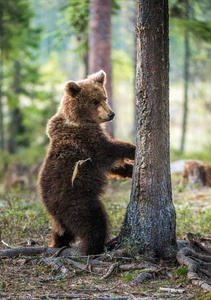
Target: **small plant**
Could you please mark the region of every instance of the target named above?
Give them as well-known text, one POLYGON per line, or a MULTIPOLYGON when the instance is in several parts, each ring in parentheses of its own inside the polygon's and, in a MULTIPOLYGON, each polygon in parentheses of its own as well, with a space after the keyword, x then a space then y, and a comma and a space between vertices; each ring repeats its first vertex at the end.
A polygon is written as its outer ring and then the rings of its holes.
POLYGON ((179 185, 175 185, 174 188, 175 191, 179 193, 181 193, 185 191, 187 189, 183 186, 179 185))
POLYGON ((125 272, 122 277, 121 280, 124 282, 128 282, 135 278, 137 275, 138 271, 131 271, 129 272, 125 272))
POLYGON ((183 266, 174 271, 174 275, 177 276, 185 276, 187 274, 188 270, 186 266, 183 266))

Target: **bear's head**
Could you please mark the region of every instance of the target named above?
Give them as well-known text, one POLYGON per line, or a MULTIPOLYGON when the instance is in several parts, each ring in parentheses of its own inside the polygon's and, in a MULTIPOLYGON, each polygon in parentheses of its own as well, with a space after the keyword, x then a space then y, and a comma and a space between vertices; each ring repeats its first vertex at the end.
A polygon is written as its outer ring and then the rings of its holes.
POLYGON ((110 107, 107 102, 107 95, 105 87, 106 79, 106 73, 102 70, 94 74, 88 76, 85 80, 77 81, 78 82, 71 81, 67 82, 65 86, 65 94, 60 106, 60 111, 68 121, 72 121, 78 123, 94 122, 98 124, 104 123, 109 121, 113 119, 115 114, 110 107))

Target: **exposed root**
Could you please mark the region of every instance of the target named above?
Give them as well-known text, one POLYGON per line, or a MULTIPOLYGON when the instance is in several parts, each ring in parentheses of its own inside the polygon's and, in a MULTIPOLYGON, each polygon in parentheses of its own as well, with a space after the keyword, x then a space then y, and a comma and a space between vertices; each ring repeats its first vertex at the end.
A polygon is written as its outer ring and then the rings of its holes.
POLYGON ((148 272, 144 272, 140 274, 131 282, 131 286, 136 286, 138 284, 143 282, 143 281, 152 277, 152 274, 148 272))
POLYGON ((201 279, 199 275, 197 273, 200 269, 200 263, 194 260, 195 259, 202 261, 201 263, 208 262, 210 262, 211 260, 211 256, 203 255, 196 253, 193 249, 186 247, 184 247, 179 250, 177 254, 177 261, 182 265, 186 265, 188 269, 187 277, 190 281, 191 279, 192 284, 199 286, 204 289, 210 291, 211 289, 211 285, 207 282, 201 279))
MULTIPOLYGON (((31 258, 39 255, 38 261, 49 265, 55 269, 55 271, 61 272, 64 274, 75 268, 95 274, 99 274, 102 281, 112 275, 115 272, 129 271, 135 269, 145 269, 135 278, 131 284, 134 285, 138 284, 144 280, 161 272, 163 268, 148 260, 146 263, 144 257, 135 256, 135 261, 131 258, 121 256, 118 256, 120 249, 113 253, 113 256, 108 253, 97 256, 80 256, 80 247, 72 245, 74 246, 70 248, 66 247, 61 248, 43 247, 34 247, 16 248, 0 250, 0 260, 11 258, 25 257, 31 258), (107 271, 104 270, 106 266, 107 271)), ((179 264, 187 266, 188 271, 187 276, 188 280, 190 280, 193 285, 196 285, 207 291, 211 291, 211 255, 209 255, 210 248, 207 247, 207 244, 202 244, 194 239, 193 236, 188 236, 191 240, 191 245, 186 241, 178 241, 178 247, 177 260, 179 264)), ((114 238, 114 245, 116 241, 114 238)))
MULTIPOLYGON (((51 256, 55 254, 58 256, 58 252, 60 251, 60 248, 46 247, 24 247, 22 248, 15 248, 4 250, 0 250, 0 259, 11 258, 16 258, 22 256, 35 256, 43 254, 43 255, 47 256, 51 256)), ((60 256, 68 256, 76 255, 80 254, 78 253, 72 248, 62 249, 62 253, 60 253, 60 256)))

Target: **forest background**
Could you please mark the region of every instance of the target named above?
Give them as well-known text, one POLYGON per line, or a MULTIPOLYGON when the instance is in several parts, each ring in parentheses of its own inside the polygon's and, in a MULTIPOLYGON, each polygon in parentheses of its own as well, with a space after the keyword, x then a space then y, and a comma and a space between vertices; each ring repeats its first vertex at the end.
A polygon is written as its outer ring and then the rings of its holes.
MULTIPOLYGON (((87 72, 89 4, 91 0, 0 0, 0 245, 2 249, 20 246, 49 246, 51 222, 40 201, 36 191, 37 169, 45 156, 49 142, 46 133, 46 123, 56 112, 63 93, 64 83, 69 80, 79 80, 86 77, 87 72), (24 179, 30 190, 9 189, 5 188, 5 182, 13 182, 14 172, 19 181, 24 179), (20 176, 18 170, 7 171, 14 165, 21 167, 24 176, 20 176)), ((200 160, 211 163, 211 93, 208 79, 210 75, 210 42, 211 38, 210 5, 208 0, 169 0, 170 16, 170 113, 171 161, 187 158, 200 160)), ((135 288, 129 284, 139 274, 139 270, 119 271, 105 281, 105 266, 96 274, 82 268, 68 266, 68 273, 56 269, 41 258, 36 261, 19 257, 17 260, 0 260, 0 296, 15 299, 48 299, 50 294, 58 295, 75 292, 94 293, 105 296, 109 293, 111 297, 132 293, 141 296, 158 295, 159 287, 172 288, 184 288, 185 294, 179 299, 210 299, 210 294, 202 297, 201 290, 198 286, 194 289, 186 277, 187 267, 173 266, 171 273, 164 267, 153 273, 153 278, 135 288)), ((135 87, 136 43, 135 31, 137 10, 135 0, 112 0, 112 90, 113 108, 116 114, 114 125, 114 138, 135 142, 135 87)), ((187 235, 210 239, 211 225, 211 191, 210 187, 188 186, 181 185, 182 174, 172 174, 172 189, 177 221, 176 231, 178 239, 187 239, 187 235)), ((115 237, 119 234, 130 196, 131 179, 123 181, 111 181, 103 198, 111 223, 111 235, 115 237)), ((139 255, 130 261, 131 253, 124 262, 140 262, 139 255)), ((105 260, 113 265, 114 260, 105 253, 105 260)), ((205 273, 201 276, 205 280, 210 280, 205 273)))
MULTIPOLYGON (((89 0, 63 0, 59 1, 29 0, 8 1, 0 0, 0 62, 1 66, 0 77, 0 140, 1 144, 0 167, 0 181, 4 180, 5 173, 11 163, 18 160, 23 164, 29 166, 44 158, 48 143, 48 139, 45 132, 46 122, 56 111, 63 93, 64 83, 69 80, 80 80, 86 76, 84 56, 88 51, 87 47, 88 27, 83 25, 89 21, 89 0)), ((211 163, 211 101, 209 83, 210 42, 211 38, 210 23, 210 10, 209 1, 203 0, 192 0, 186 1, 170 0, 170 103, 171 131, 171 161, 181 158, 199 159, 211 163), (188 103, 184 104, 185 86, 188 103), (185 132, 185 139, 182 145, 182 136, 185 132), (184 107, 186 107, 186 112, 184 120, 184 107)), ((112 70, 113 106, 116 116, 114 123, 114 138, 130 141, 135 141, 135 95, 134 91, 136 52, 135 39, 136 11, 136 0, 114 0, 113 4, 112 23, 112 70)))

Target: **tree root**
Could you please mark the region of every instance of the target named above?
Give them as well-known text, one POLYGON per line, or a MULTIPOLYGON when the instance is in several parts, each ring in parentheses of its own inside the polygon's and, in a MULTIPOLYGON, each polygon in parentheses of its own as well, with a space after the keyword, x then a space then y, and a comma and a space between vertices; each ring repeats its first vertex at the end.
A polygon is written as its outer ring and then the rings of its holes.
MULTIPOLYGON (((26 257, 33 258, 40 255, 39 261, 52 266, 57 271, 64 273, 70 272, 69 271, 68 265, 72 265, 72 268, 77 268, 95 274, 101 274, 101 279, 103 280, 107 278, 116 271, 128 271, 134 269, 146 269, 131 283, 135 285, 152 276, 151 274, 155 274, 160 272, 159 266, 152 262, 134 263, 133 264, 130 258, 130 263, 125 264, 126 258, 117 257, 106 254, 107 255, 91 256, 81 256, 80 250, 79 246, 74 246, 70 248, 35 247, 15 248, 3 250, 0 250, 0 260, 11 258, 26 257), (107 267, 107 272, 105 273, 105 267, 107 267), (93 272, 91 269, 93 266, 93 272)), ((211 275, 210 268, 211 270, 211 261, 210 248, 206 247, 199 242, 194 240, 192 235, 190 243, 183 241, 178 241, 178 248, 179 250, 176 257, 179 264, 187 266, 188 271, 187 276, 188 280, 190 280, 193 285, 196 285, 207 291, 211 291, 211 285, 210 281, 211 275), (199 276, 203 274, 206 279, 204 280, 199 276)))
POLYGON ((0 259, 11 258, 16 258, 22 256, 37 256, 43 254, 46 256, 51 256, 55 255, 60 256, 68 256, 77 255, 76 251, 72 248, 70 248, 62 249, 62 251, 60 254, 60 248, 44 247, 25 247, 21 248, 15 248, 3 250, 0 250, 0 259))
POLYGON ((180 265, 186 265, 188 269, 187 277, 190 281, 191 279, 192 284, 199 286, 204 289, 208 291, 211 291, 211 285, 207 282, 201 279, 197 273, 200 269, 200 260, 203 265, 205 261, 206 262, 210 262, 211 260, 211 256, 204 255, 196 253, 194 250, 188 247, 183 247, 178 251, 177 256, 177 261, 178 261, 180 265), (194 260, 195 259, 199 260, 199 262, 194 260))
POLYGON ((144 272, 140 274, 131 282, 131 286, 135 286, 140 283, 141 283, 146 279, 152 278, 152 274, 148 272, 144 272))

